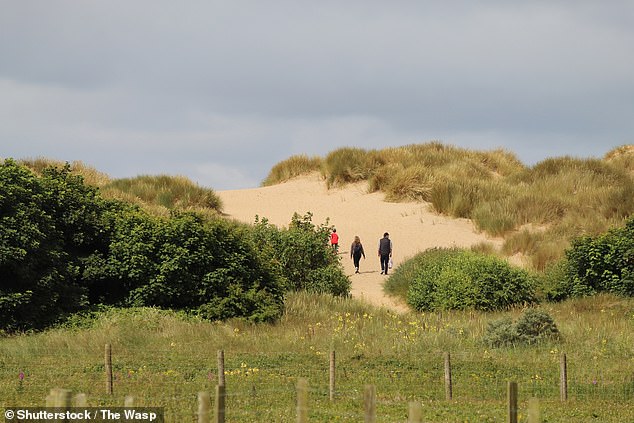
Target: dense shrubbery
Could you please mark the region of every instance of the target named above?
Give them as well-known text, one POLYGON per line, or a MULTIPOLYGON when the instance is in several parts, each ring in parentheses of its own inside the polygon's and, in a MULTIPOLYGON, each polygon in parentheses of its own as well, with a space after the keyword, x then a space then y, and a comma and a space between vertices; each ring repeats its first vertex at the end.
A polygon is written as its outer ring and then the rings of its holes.
POLYGON ((517 304, 531 303, 536 301, 533 277, 526 271, 512 267, 505 261, 496 257, 458 249, 433 249, 422 253, 415 259, 418 264, 408 292, 408 303, 417 310, 467 309, 471 308, 484 311, 504 309, 517 304))
POLYGON ((68 165, 62 169, 48 168, 38 179, 27 169, 7 159, 0 167, 0 315, 1 329, 13 330, 44 327, 52 323, 62 315, 76 311, 87 305, 88 287, 82 282, 84 263, 91 261, 91 257, 105 252, 108 243, 107 238, 114 224, 108 212, 117 206, 99 198, 95 188, 85 186, 80 177, 71 175, 68 165))
POLYGON ((555 323, 550 315, 544 311, 533 309, 527 309, 515 323, 509 318, 503 318, 489 323, 483 340, 489 347, 499 347, 537 344, 546 341, 560 340, 560 333, 555 323))
POLYGON ((332 228, 326 224, 315 226, 312 222, 312 214, 308 213, 302 217, 295 213, 287 229, 280 229, 268 223, 266 218, 261 219, 257 216, 252 234, 254 242, 258 245, 261 251, 278 270, 283 278, 288 290, 299 291, 303 290, 319 293, 329 293, 340 296, 347 296, 350 291, 350 282, 343 272, 338 256, 327 247, 330 232, 332 228))
POLYGON ((587 236, 573 240, 571 246, 566 252, 566 257, 562 262, 550 269, 545 277, 548 297, 557 300, 578 296, 590 295, 601 292, 607 292, 620 295, 634 296, 634 218, 629 218, 624 227, 614 228, 598 236, 587 236))
POLYGON ((253 321, 270 321, 282 315, 284 290, 303 289, 345 295, 349 290, 349 281, 342 272, 338 260, 327 247, 327 227, 314 228, 308 217, 294 219, 289 230, 280 230, 263 223, 252 227, 188 212, 173 212, 169 218, 152 216, 134 205, 101 198, 97 188, 86 186, 81 177, 72 174, 69 167, 44 169, 40 177, 9 159, 0 164, 0 330, 13 331, 44 328, 75 312, 99 304, 123 306, 153 306, 186 310, 211 319, 241 317, 253 321))

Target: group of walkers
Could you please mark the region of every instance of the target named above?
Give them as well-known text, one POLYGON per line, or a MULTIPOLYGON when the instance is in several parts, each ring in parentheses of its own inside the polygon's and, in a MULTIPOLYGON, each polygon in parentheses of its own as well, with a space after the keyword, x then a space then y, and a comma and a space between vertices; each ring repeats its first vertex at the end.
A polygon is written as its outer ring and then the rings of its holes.
MULTIPOLYGON (((385 232, 383 236, 379 241, 378 246, 378 257, 380 258, 381 270, 381 274, 387 275, 389 270, 392 266, 391 260, 392 254, 392 242, 389 237, 389 233, 385 232)), ((355 269, 355 274, 359 273, 360 263, 361 257, 366 258, 365 255, 364 249, 359 236, 356 235, 350 249, 350 257, 353 261, 355 269)), ((339 237, 335 229, 333 229, 330 238, 331 245, 336 254, 338 253, 339 243, 339 237)))

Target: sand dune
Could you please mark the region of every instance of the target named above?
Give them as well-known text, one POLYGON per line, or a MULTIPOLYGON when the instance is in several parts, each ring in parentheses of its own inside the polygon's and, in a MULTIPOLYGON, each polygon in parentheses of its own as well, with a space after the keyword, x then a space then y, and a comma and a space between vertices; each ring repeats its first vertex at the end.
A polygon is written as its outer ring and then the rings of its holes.
POLYGON ((384 306, 396 311, 406 311, 408 307, 383 292, 383 286, 386 276, 380 274, 380 265, 377 253, 378 242, 385 231, 389 232, 393 243, 393 256, 394 266, 419 252, 432 247, 465 247, 485 241, 500 247, 502 239, 492 239, 477 231, 469 219, 454 219, 438 215, 430 211, 429 204, 413 202, 397 203, 385 202, 382 193, 367 193, 367 183, 359 183, 340 188, 327 189, 326 185, 319 174, 312 174, 274 186, 251 189, 218 191, 218 195, 223 201, 225 213, 231 218, 253 224, 256 215, 264 217, 277 226, 288 226, 294 211, 302 215, 309 211, 313 213, 313 223, 320 224, 329 219, 329 223, 335 226, 340 237, 340 253, 345 270, 352 280, 352 295, 378 306, 384 306), (367 258, 361 261, 360 274, 355 274, 349 250, 355 235, 360 236, 367 258))

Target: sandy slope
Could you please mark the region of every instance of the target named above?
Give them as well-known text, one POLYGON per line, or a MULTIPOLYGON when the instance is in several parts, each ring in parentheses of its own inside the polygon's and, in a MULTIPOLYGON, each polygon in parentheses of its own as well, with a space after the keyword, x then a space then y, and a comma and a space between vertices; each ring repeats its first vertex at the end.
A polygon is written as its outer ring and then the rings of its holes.
POLYGON ((501 240, 487 238, 484 234, 477 233, 471 221, 466 219, 454 219, 434 214, 426 203, 392 203, 383 201, 383 194, 377 193, 368 194, 366 182, 328 190, 325 183, 317 173, 274 186, 253 189, 217 191, 224 204, 224 212, 232 218, 252 224, 256 215, 268 218, 271 223, 280 226, 287 226, 294 212, 304 215, 308 211, 313 212, 313 224, 325 223, 326 219, 335 226, 340 237, 340 252, 345 269, 352 281, 352 295, 379 306, 384 306, 396 311, 406 311, 407 306, 386 295, 382 290, 386 276, 380 275, 380 265, 377 255, 378 241, 387 230, 393 243, 393 258, 395 266, 407 258, 430 247, 467 246, 486 241, 499 247, 501 240), (355 274, 349 250, 355 235, 360 236, 367 258, 361 261, 361 274, 355 274))

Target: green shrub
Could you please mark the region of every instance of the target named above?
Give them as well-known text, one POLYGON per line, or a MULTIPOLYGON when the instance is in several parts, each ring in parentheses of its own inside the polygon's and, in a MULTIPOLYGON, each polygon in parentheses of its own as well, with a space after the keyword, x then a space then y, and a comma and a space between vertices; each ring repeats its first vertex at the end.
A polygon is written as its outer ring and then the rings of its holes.
POLYGON ((349 295, 351 286, 351 283, 348 277, 342 272, 340 267, 333 264, 327 266, 311 270, 307 276, 307 282, 305 286, 306 291, 321 294, 326 293, 344 297, 349 295))
POLYGON ((64 316, 83 308, 88 303, 88 289, 81 278, 86 262, 107 249, 104 239, 110 231, 110 222, 103 216, 114 205, 98 197, 97 189, 84 185, 82 177, 72 174, 68 164, 61 168, 45 168, 40 177, 12 160, 6 160, 0 164, 0 264, 0 329, 11 331, 43 328, 57 321, 64 316))
POLYGON ((73 175, 68 164, 61 168, 44 168, 39 176, 9 159, 0 164, 0 277, 0 330, 9 332, 45 328, 62 320, 68 315, 100 304, 120 306, 153 306, 191 311, 208 318, 219 319, 238 317, 254 321, 273 320, 282 314, 284 290, 283 280, 270 262, 260 255, 247 228, 220 218, 206 219, 200 214, 176 212, 169 218, 154 217, 135 206, 116 201, 106 201, 100 197, 97 188, 86 186, 80 176, 73 175))
POLYGON ((246 230, 240 226, 222 219, 205 220, 201 216, 191 213, 178 213, 167 219, 153 217, 141 212, 129 214, 120 220, 110 245, 108 258, 96 268, 91 270, 93 274, 102 274, 99 302, 116 305, 150 306, 191 311, 211 319, 222 319, 238 317, 253 321, 272 320, 281 315, 283 302, 283 286, 276 272, 257 253, 246 230))
POLYGON ((634 218, 629 218, 624 227, 612 229, 598 236, 589 236, 578 238, 572 241, 572 245, 566 252, 566 278, 560 289, 559 297, 591 295, 600 292, 607 292, 621 295, 634 296, 634 218))
POLYGON ((535 302, 534 279, 528 272, 511 266, 505 261, 496 257, 458 249, 434 249, 421 253, 426 256, 419 261, 421 265, 416 271, 408 293, 408 303, 417 310, 461 309, 496 310, 507 308, 514 305, 535 302))
POLYGON ((293 291, 326 292, 340 296, 347 296, 350 291, 350 282, 344 273, 339 258, 328 245, 329 235, 332 229, 327 223, 317 226, 312 223, 312 216, 310 212, 303 216, 294 214, 288 228, 278 228, 270 224, 267 219, 256 217, 256 221, 251 234, 254 243, 265 260, 269 261, 283 279, 287 290, 293 291))
POLYGON ((547 341, 555 341, 560 339, 560 333, 554 321, 550 315, 543 311, 535 309, 527 309, 514 324, 511 319, 507 317, 490 322, 483 338, 484 343, 491 347, 499 347, 538 344, 547 341))

